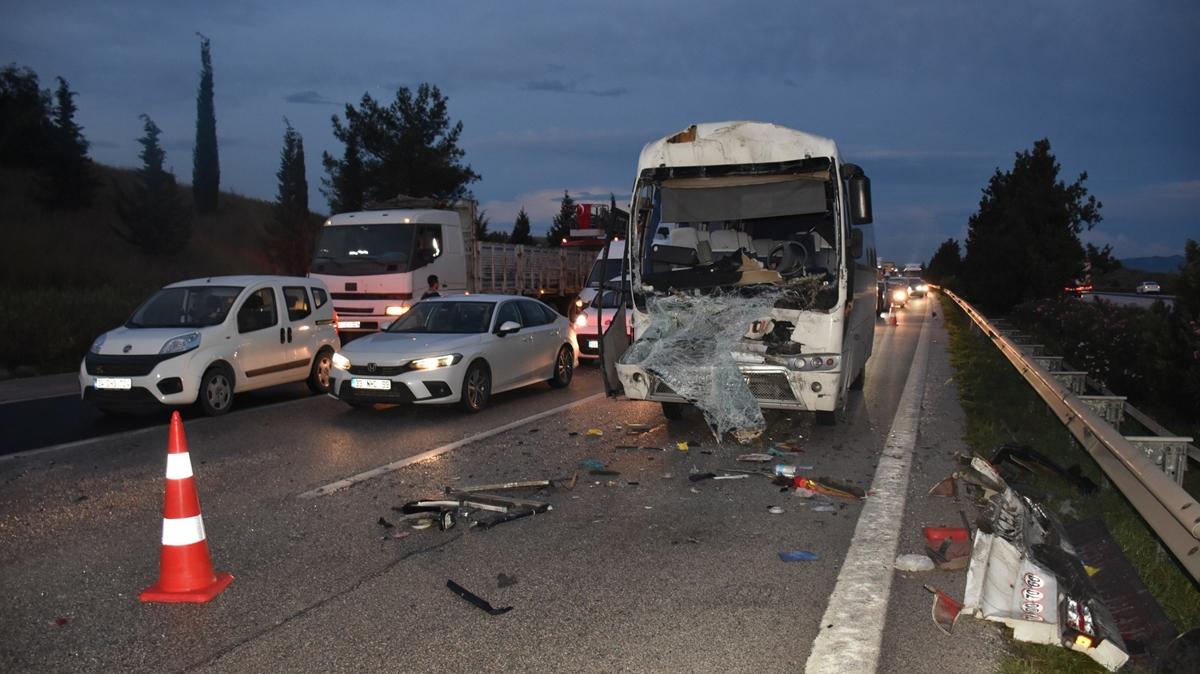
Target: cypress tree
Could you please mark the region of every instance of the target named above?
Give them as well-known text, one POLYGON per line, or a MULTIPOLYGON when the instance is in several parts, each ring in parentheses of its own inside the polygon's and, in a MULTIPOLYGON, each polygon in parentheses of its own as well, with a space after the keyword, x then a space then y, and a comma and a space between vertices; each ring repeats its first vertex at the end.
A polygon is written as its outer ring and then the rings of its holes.
POLYGON ((560 212, 553 219, 553 224, 547 235, 547 244, 552 247, 561 246, 564 239, 570 236, 570 229, 575 228, 578 221, 575 202, 564 189, 564 194, 560 206, 560 212))
POLYGON ((308 270, 320 223, 312 217, 309 208, 303 139, 286 118, 280 167, 277 173, 278 183, 277 201, 274 206, 273 219, 265 225, 267 251, 278 270, 286 274, 304 275, 308 270))
POLYGON ((193 154, 193 200, 197 212, 203 214, 215 212, 217 208, 219 185, 219 164, 214 101, 213 73, 209 39, 201 35, 201 61, 202 67, 197 102, 196 136, 193 154))
POLYGON ((123 226, 112 225, 114 232, 123 239, 148 253, 172 255, 182 250, 187 244, 191 235, 190 215, 181 199, 174 174, 165 169, 165 153, 159 141, 161 130, 147 115, 143 114, 138 117, 143 121, 144 136, 138 140, 143 149, 139 154, 144 166, 136 172, 136 181, 131 193, 117 188, 117 211, 123 226))
POLYGON ((531 228, 530 220, 523 206, 516 217, 513 229, 509 237, 508 242, 514 244, 530 244, 534 242, 530 232, 531 228))
POLYGON ((65 79, 59 77, 49 135, 49 141, 45 148, 45 165, 39 182, 40 192, 38 199, 45 209, 76 209, 89 206, 97 184, 92 174, 92 163, 87 153, 89 145, 74 118, 77 109, 73 100, 76 94, 71 91, 65 79))

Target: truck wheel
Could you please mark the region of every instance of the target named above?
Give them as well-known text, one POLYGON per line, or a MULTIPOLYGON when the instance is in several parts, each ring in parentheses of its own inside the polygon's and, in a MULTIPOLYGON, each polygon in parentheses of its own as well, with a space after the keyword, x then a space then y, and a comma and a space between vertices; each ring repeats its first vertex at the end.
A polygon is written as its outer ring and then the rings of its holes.
POLYGON ((320 350, 314 359, 309 376, 306 383, 310 391, 314 394, 327 394, 331 389, 331 382, 330 373, 332 354, 332 350, 327 347, 320 350))
POLYGON ((573 376, 573 356, 570 347, 563 345, 556 356, 553 376, 549 381, 550 386, 554 388, 565 388, 571 383, 573 376))
POLYGON ((481 361, 471 364, 464 376, 460 397, 460 406, 469 413, 476 413, 484 409, 488 403, 490 398, 491 377, 490 372, 486 364, 481 361))
POLYGON ((824 426, 836 426, 836 416, 834 411, 815 411, 817 425, 824 426))
POLYGON ((849 388, 851 390, 863 390, 865 383, 865 365, 859 372, 858 376, 850 383, 849 388))
POLYGON ((199 404, 207 416, 219 416, 228 412, 232 406, 234 388, 233 377, 226 366, 216 365, 206 370, 201 379, 198 395, 199 404))
POLYGON ((683 418, 683 411, 685 406, 683 403, 673 402, 661 402, 664 417, 670 420, 679 420, 683 418))

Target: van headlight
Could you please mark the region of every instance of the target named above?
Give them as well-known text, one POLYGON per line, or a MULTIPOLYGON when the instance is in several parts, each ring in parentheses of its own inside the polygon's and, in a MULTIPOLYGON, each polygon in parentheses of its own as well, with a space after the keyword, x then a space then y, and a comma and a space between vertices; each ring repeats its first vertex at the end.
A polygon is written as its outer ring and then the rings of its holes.
POLYGON ((105 333, 96 338, 89 349, 90 353, 96 354, 98 355, 106 339, 107 333, 105 333))
POLYGON ((462 356, 459 354, 450 354, 440 356, 424 358, 415 360, 410 363, 410 368, 418 370, 426 370, 449 366, 455 364, 461 360, 462 356))
POLYGON ((335 353, 332 358, 331 364, 334 367, 341 370, 348 371, 351 365, 350 360, 340 353, 335 353))
POLYGON ((196 348, 200 345, 201 337, 200 332, 192 332, 169 339, 162 347, 159 352, 160 355, 173 354, 182 353, 196 348))

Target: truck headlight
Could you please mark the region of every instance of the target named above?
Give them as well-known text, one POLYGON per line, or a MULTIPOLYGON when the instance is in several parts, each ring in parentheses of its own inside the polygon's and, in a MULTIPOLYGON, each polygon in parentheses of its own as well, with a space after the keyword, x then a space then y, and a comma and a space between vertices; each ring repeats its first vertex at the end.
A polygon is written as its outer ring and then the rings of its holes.
POLYGON ((333 367, 346 371, 348 371, 351 365, 350 360, 340 353, 335 353, 332 358, 332 363, 333 367))
POLYGON ((587 325, 587 317, 585 312, 581 313, 576 317, 574 322, 576 327, 583 327, 587 325))
POLYGON ((892 296, 895 301, 904 302, 907 298, 907 291, 902 289, 898 289, 894 291, 892 296))
POLYGON ((460 354, 449 354, 440 356, 424 358, 415 360, 410 363, 410 368, 418 370, 426 370, 450 366, 460 361, 462 357, 460 354))
POLYGON ((409 310, 409 307, 401 305, 394 305, 392 306, 387 306, 385 310, 385 315, 390 316, 401 316, 409 310))
POLYGON ((162 347, 159 352, 160 355, 172 354, 185 352, 198 347, 201 340, 200 332, 192 332, 169 339, 162 347))

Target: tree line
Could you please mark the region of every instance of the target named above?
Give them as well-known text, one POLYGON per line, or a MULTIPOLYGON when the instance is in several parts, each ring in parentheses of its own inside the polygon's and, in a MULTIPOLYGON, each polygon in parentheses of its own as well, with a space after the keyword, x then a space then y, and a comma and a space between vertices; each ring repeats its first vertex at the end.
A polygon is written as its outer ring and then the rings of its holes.
MULTIPOLYGON (((468 187, 481 178, 464 160, 466 152, 458 145, 463 123, 451 121, 447 97, 435 86, 424 82, 414 89, 399 87, 393 100, 385 104, 365 92, 357 105, 346 104, 343 113, 331 116, 334 136, 344 145, 340 157, 323 152, 321 190, 333 212, 358 210, 401 194, 450 200, 473 197, 468 187)), ((200 33, 200 62, 190 205, 180 189, 160 140, 162 129, 146 114, 139 115, 143 133, 138 139, 141 163, 131 185, 114 185, 119 222, 113 225, 114 234, 150 255, 174 255, 185 249, 191 239, 194 215, 209 215, 219 211, 220 175, 212 53, 210 39, 200 33)), ((0 164, 32 170, 37 174, 35 199, 47 210, 77 210, 90 206, 100 185, 82 128, 75 120, 77 95, 61 76, 54 92, 42 89, 36 72, 12 63, 0 70, 0 164)), ((263 242, 277 269, 290 273, 306 273, 321 221, 309 209, 303 138, 285 117, 276 200, 271 221, 264 224, 263 242)), ((477 213, 475 225, 477 239, 524 244, 559 245, 577 223, 575 201, 566 191, 546 239, 534 239, 528 214, 522 207, 509 232, 491 231, 486 212, 477 213)))
POLYGON ((1093 277, 1112 272, 1121 266, 1108 244, 1100 248, 1081 242, 1079 235, 1102 221, 1102 204, 1085 188, 1086 171, 1069 184, 1059 177, 1061 168, 1048 139, 1040 139, 1028 150, 1017 152, 1012 169, 1001 171, 998 167, 983 190, 977 211, 969 217, 965 247, 952 237, 941 243, 925 269, 926 280, 951 287, 988 315, 1010 315, 1057 335, 1064 354, 1074 362, 1092 359, 1098 363, 1095 375, 1141 389, 1142 395, 1163 406, 1190 415, 1200 414, 1200 244, 1190 239, 1185 243, 1185 263, 1174 280, 1175 300, 1171 308, 1157 302, 1140 320, 1126 320, 1129 310, 1103 303, 1080 302, 1064 297, 1064 289, 1073 288, 1093 277), (1117 349, 1112 345, 1135 343, 1139 346, 1117 349))

